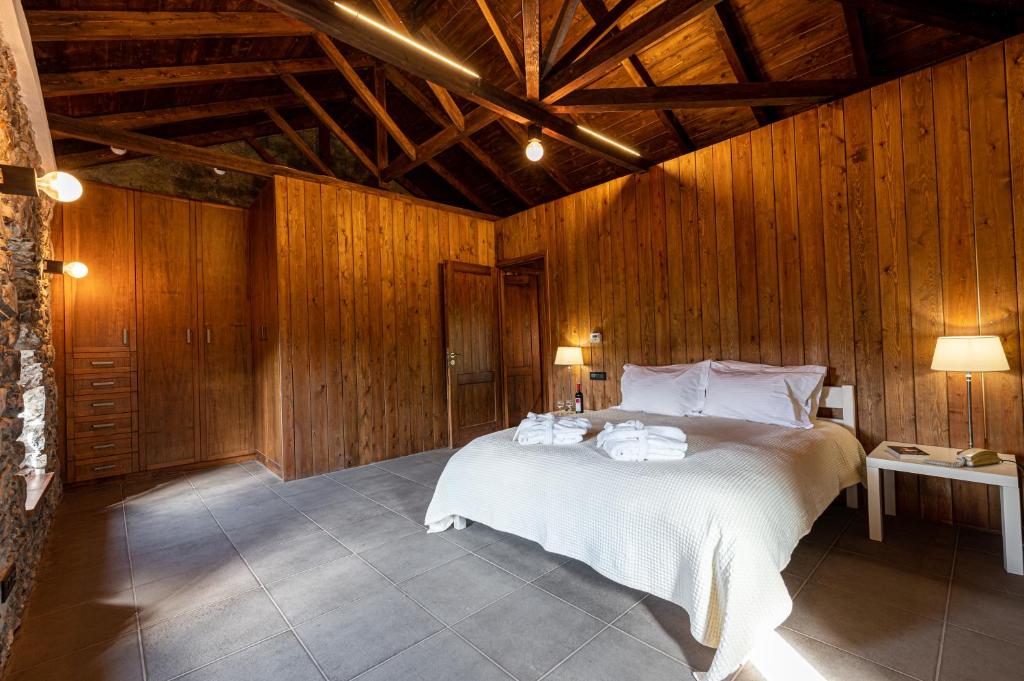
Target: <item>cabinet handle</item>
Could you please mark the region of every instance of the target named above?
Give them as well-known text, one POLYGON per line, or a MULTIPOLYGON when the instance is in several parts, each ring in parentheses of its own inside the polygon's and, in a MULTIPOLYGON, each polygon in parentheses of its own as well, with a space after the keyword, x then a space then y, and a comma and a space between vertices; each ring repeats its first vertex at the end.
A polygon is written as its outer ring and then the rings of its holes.
POLYGON ((122 328, 122 339, 123 345, 128 346, 129 344, 129 330, 126 328, 122 328))
POLYGON ((186 329, 186 343, 191 345, 192 341, 192 330, 193 329, 190 328, 186 329))
POLYGON ((210 327, 206 327, 206 343, 209 344, 212 342, 211 329, 210 327))
POLYGON ((90 361, 90 365, 96 367, 113 367, 115 363, 111 360, 103 361, 95 360, 90 361))
POLYGON ((108 401, 106 402, 97 402, 91 403, 90 407, 111 407, 115 406, 115 402, 108 401))
POLYGON ((116 447, 116 443, 106 443, 102 444, 92 445, 92 450, 98 450, 111 449, 116 447))
POLYGON ((112 380, 108 380, 106 381, 95 381, 91 382, 91 387, 103 387, 114 386, 117 382, 112 380))
POLYGON ((112 470, 116 467, 116 464, 108 464, 95 466, 92 469, 93 472, 99 472, 103 471, 112 470))
POLYGON ((107 423, 101 423, 91 424, 91 428, 95 430, 100 429, 115 428, 116 424, 112 422, 107 423))

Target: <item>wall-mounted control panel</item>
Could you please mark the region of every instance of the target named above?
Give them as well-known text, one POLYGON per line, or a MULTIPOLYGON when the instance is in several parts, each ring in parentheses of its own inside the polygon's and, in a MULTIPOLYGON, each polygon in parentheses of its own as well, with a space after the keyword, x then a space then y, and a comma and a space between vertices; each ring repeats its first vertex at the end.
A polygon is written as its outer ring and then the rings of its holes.
POLYGON ((590 380, 598 380, 602 381, 607 380, 607 376, 606 372, 601 371, 601 372, 596 371, 592 371, 590 374, 590 380))
POLYGON ((602 333, 594 331, 590 333, 589 340, 590 344, 600 344, 602 341, 602 333))

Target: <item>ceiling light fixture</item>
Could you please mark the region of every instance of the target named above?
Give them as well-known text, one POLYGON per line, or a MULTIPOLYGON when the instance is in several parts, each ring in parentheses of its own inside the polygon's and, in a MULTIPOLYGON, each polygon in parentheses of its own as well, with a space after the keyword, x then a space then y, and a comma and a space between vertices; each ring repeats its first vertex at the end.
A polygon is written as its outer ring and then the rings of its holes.
POLYGON ((527 131, 529 139, 525 147, 525 154, 528 160, 532 162, 539 162, 543 157, 545 150, 540 138, 540 129, 536 126, 529 126, 527 131))
POLYGON ((474 78, 480 78, 479 74, 465 67, 422 44, 408 37, 340 2, 335 1, 334 4, 339 8, 355 18, 372 26, 398 40, 474 78))
POLYGON ((213 171, 213 172, 219 176, 222 176, 226 174, 226 171, 222 169, 215 167, 214 166, 213 171))
POLYGON ((578 129, 604 142, 630 154, 637 157, 642 156, 639 152, 616 141, 600 133, 581 125, 577 125, 578 129))
POLYGON ((110 151, 118 156, 122 156, 127 153, 127 149, 113 146, 110 146, 110 151))

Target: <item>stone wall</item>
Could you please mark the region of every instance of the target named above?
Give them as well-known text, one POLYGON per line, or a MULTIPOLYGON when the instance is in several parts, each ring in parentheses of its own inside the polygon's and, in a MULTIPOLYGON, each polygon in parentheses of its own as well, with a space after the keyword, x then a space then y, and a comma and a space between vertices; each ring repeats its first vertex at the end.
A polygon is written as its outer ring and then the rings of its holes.
MULTIPOLYGON (((4 666, 21 613, 28 596, 60 492, 59 476, 32 516, 25 513, 25 481, 21 474, 28 468, 54 470, 58 464, 56 453, 57 431, 57 392, 53 367, 54 353, 50 330, 49 277, 42 275, 43 260, 50 251, 49 226, 54 206, 50 199, 0 195, 0 388, 0 570, 13 562, 17 567, 18 580, 0 626, 0 676, 4 666)), ((40 168, 40 158, 16 77, 15 60, 8 45, 0 39, 0 163, 40 168)))

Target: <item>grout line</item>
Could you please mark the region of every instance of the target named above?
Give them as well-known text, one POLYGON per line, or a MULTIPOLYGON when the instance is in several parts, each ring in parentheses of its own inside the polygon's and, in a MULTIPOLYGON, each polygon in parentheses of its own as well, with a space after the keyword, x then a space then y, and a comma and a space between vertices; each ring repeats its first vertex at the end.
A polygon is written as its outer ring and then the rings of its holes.
POLYGON ((819 559, 808 573, 791 597, 791 601, 795 601, 805 587, 811 580, 816 571, 826 559, 838 543, 839 539, 842 537, 852 524, 856 513, 850 513, 845 523, 830 543, 819 559))
POLYGON ((828 647, 864 661, 892 672, 908 679, 913 679, 916 681, 923 681, 923 680, 878 661, 860 654, 838 646, 808 633, 794 629, 784 624, 780 627, 798 635, 828 647))
POLYGON ((942 670, 942 662, 947 631, 949 611, 951 600, 951 596, 956 567, 957 554, 959 550, 960 530, 961 529, 957 528, 954 539, 954 553, 947 584, 947 589, 942 624, 942 629, 937 654, 935 675, 933 680, 938 681, 942 670))
POLYGON ((125 490, 123 484, 121 486, 121 504, 120 502, 122 520, 124 524, 125 534, 125 546, 128 564, 136 629, 137 644, 139 651, 142 681, 147 681, 148 677, 145 652, 142 637, 142 630, 138 599, 135 582, 134 572, 128 530, 127 514, 124 502, 125 490))

